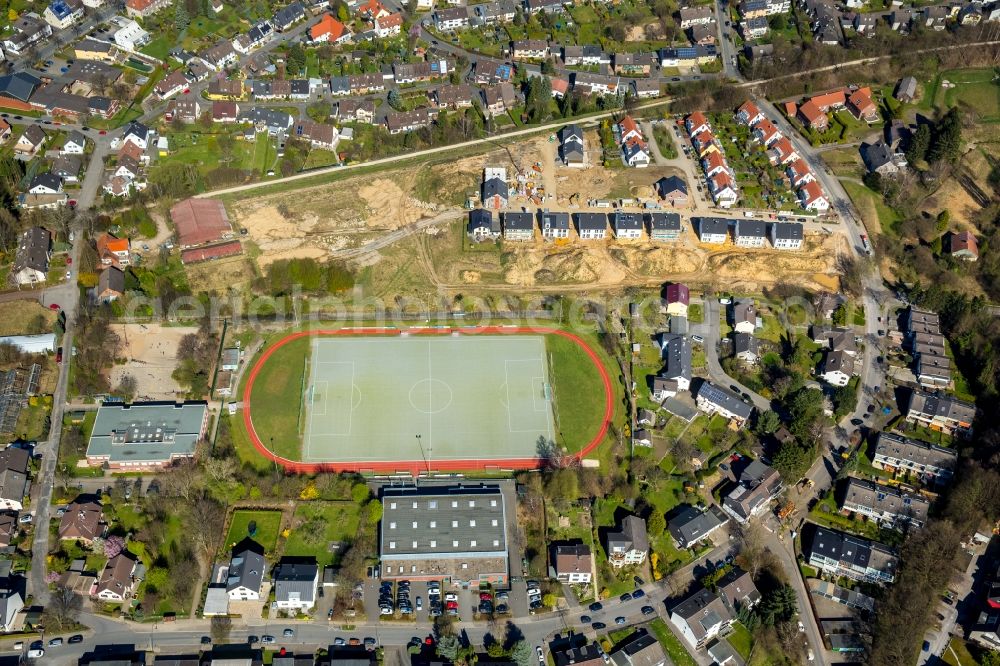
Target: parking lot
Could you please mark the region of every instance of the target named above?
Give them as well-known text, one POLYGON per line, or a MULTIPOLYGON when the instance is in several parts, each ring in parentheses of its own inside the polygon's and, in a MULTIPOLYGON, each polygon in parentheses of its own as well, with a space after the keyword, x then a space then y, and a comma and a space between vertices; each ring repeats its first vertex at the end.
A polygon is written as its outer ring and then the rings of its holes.
POLYGON ((420 623, 433 622, 432 609, 442 614, 451 612, 459 620, 468 622, 474 620, 481 603, 486 602, 482 609, 491 610, 498 617, 521 618, 529 615, 528 599, 525 581, 516 581, 509 590, 489 590, 489 599, 481 598, 482 591, 472 588, 465 588, 436 581, 400 581, 396 582, 369 577, 365 582, 363 603, 366 614, 371 619, 378 618, 383 621, 407 619, 420 623), (391 614, 383 614, 383 610, 391 607, 391 614), (450 602, 458 605, 449 609, 450 602), (439 593, 431 594, 435 588, 439 593))

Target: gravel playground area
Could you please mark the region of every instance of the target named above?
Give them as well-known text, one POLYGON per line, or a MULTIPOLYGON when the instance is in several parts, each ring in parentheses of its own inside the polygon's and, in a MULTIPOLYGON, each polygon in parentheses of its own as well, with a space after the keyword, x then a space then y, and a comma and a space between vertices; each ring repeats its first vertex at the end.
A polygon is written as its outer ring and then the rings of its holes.
POLYGON ((110 379, 112 387, 117 386, 124 375, 131 374, 137 381, 137 400, 175 400, 182 392, 181 388, 171 376, 177 365, 177 353, 180 341, 185 335, 197 332, 197 327, 164 326, 159 324, 118 324, 111 327, 121 338, 123 346, 122 354, 127 364, 113 366, 110 379))

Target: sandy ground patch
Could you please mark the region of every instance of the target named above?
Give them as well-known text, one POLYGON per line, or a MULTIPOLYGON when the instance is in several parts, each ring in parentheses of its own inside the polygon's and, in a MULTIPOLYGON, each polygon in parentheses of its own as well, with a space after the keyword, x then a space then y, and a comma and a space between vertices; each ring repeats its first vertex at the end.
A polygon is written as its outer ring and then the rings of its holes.
MULTIPOLYGON (((956 176, 946 180, 934 194, 923 201, 922 206, 923 210, 935 216, 945 209, 949 209, 952 223, 960 229, 967 229, 979 232, 974 222, 976 216, 983 210, 956 179, 956 176)), ((985 193, 989 194, 990 190, 984 188, 985 193)))
POLYGON ((196 327, 185 327, 163 326, 159 324, 112 324, 112 330, 119 335, 123 346, 121 357, 126 360, 126 364, 114 366, 111 371, 110 380, 112 387, 117 386, 123 376, 130 373, 137 381, 137 400, 172 400, 183 394, 181 387, 170 377, 178 363, 177 351, 180 340, 186 335, 197 331, 196 327))
POLYGON ((548 140, 544 138, 510 146, 510 151, 503 149, 450 162, 395 170, 373 180, 371 176, 358 176, 318 186, 240 200, 229 204, 226 208, 236 225, 247 229, 249 239, 260 249, 257 264, 262 268, 279 259, 306 257, 321 259, 332 252, 360 247, 381 233, 398 229, 457 207, 467 194, 477 192, 484 166, 502 166, 508 169, 508 178, 513 181, 516 167, 526 171, 543 157, 541 146, 548 140), (415 195, 421 176, 432 183, 430 202, 421 201, 415 195))
POLYGON ((634 41, 661 40, 665 38, 665 34, 662 25, 657 21, 652 21, 646 24, 638 26, 634 26, 630 28, 626 36, 626 41, 634 41))
MULTIPOLYGON (((514 286, 548 291, 559 286, 574 287, 588 286, 598 290, 637 285, 647 286, 673 279, 685 280, 693 284, 713 284, 744 287, 749 290, 784 282, 815 290, 835 290, 840 287, 835 258, 848 247, 841 234, 807 234, 803 250, 798 252, 738 248, 731 244, 720 246, 699 244, 690 229, 677 243, 656 243, 649 241, 584 241, 574 238, 568 241, 545 242, 537 235, 533 242, 504 244, 500 250, 463 251, 457 229, 454 234, 426 244, 428 259, 435 267, 430 279, 439 287, 458 290, 471 285, 508 290, 514 286)), ((423 275, 428 277, 427 265, 422 265, 423 275)))

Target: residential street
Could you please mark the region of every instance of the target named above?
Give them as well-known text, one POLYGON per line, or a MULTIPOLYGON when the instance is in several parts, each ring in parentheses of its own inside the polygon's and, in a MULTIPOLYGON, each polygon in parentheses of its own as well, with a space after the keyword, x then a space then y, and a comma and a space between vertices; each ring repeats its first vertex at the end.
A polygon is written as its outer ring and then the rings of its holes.
POLYGON ((739 390, 740 394, 747 393, 755 408, 762 411, 770 409, 770 402, 726 374, 719 360, 719 349, 722 311, 717 297, 712 295, 706 294, 702 302, 703 306, 703 323, 691 325, 691 333, 702 337, 704 341, 701 344, 705 351, 709 377, 713 382, 728 390, 732 390, 730 386, 735 385, 739 390))
MULTIPOLYGON (((131 645, 138 649, 149 649, 159 652, 193 650, 201 647, 201 638, 210 634, 210 621, 199 619, 162 623, 137 624, 88 613, 80 619, 89 627, 83 643, 52 648, 46 652, 46 663, 62 666, 75 665, 82 654, 102 645, 131 645)), ((432 623, 425 621, 362 622, 346 630, 320 616, 312 621, 278 620, 255 620, 246 622, 236 619, 228 642, 245 642, 247 635, 275 635, 278 641, 276 647, 313 651, 316 646, 326 647, 332 644, 335 637, 350 638, 374 637, 382 646, 405 645, 414 637, 423 638, 432 632, 432 623), (281 634, 286 627, 294 629, 295 637, 284 638, 281 634)), ((646 596, 624 602, 614 598, 603 601, 604 610, 594 612, 585 607, 581 607, 533 616, 516 617, 512 620, 531 645, 545 645, 554 634, 573 628, 594 637, 596 633, 579 621, 582 614, 613 627, 615 616, 625 616, 629 624, 638 624, 650 620, 639 611, 644 605, 652 606, 673 632, 673 626, 668 622, 666 585, 665 581, 649 582, 642 586, 646 596)), ((679 578, 694 577, 696 569, 701 568, 709 561, 717 565, 733 552, 733 544, 725 543, 675 573, 679 578)), ((456 624, 456 629, 465 632, 472 643, 481 643, 485 634, 491 630, 490 623, 463 621, 456 624)), ((709 666, 710 662, 702 651, 696 658, 700 666, 709 666)))

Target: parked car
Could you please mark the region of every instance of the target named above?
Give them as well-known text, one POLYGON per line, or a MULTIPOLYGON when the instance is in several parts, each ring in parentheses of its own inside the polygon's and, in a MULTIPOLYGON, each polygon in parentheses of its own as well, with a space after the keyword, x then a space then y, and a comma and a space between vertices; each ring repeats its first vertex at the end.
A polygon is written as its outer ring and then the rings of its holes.
POLYGON ((645 596, 645 592, 641 589, 637 589, 632 593, 631 598, 634 599, 639 599, 645 596))
POLYGON ((616 625, 622 625, 626 624, 626 618, 622 616, 615 617, 615 621, 616 625))
POLYGON ((539 663, 543 664, 545 663, 545 659, 543 650, 541 646, 536 646, 536 653, 538 657, 539 663))
POLYGON ((606 628, 606 624, 602 622, 593 622, 591 626, 593 630, 597 631, 602 630, 606 628))
POLYGON ((641 610, 642 614, 645 615, 651 615, 655 614, 655 609, 651 606, 643 606, 641 610))
POLYGON ((599 602, 594 602, 587 607, 592 612, 598 612, 603 610, 603 605, 599 602))
POLYGON ((586 624, 588 624, 592 622, 592 620, 591 616, 587 615, 583 615, 580 619, 581 623, 586 624))
POLYGON ((346 641, 344 638, 340 637, 336 637, 334 640, 334 645, 339 647, 346 646, 346 641))
POLYGON ((272 644, 276 642, 275 636, 270 635, 263 635, 261 638, 261 644, 272 644))
POLYGON ((48 645, 50 647, 57 647, 63 645, 64 639, 60 637, 56 637, 49 640, 48 645))
POLYGON ((72 636, 68 638, 68 643, 73 644, 79 643, 83 642, 84 638, 81 634, 77 634, 72 636))
POLYGON ((294 629, 288 628, 287 628, 283 630, 283 636, 286 637, 294 637, 295 633, 294 629))

